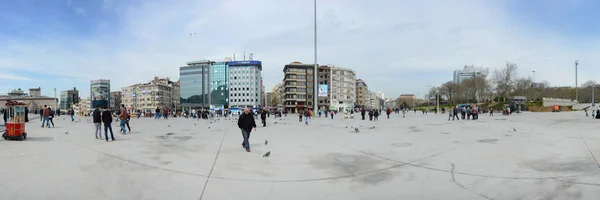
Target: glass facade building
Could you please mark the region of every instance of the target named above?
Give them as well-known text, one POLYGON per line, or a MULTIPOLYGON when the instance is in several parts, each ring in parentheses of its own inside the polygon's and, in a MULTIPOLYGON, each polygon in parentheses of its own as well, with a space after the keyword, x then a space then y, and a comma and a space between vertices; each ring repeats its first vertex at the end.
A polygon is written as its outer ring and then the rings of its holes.
POLYGON ((261 106, 262 92, 262 61, 234 61, 228 62, 229 72, 230 72, 229 77, 230 89, 229 100, 230 108, 237 108, 252 107, 253 109, 257 109, 261 106))
POLYGON ((99 80, 92 80, 90 83, 90 93, 91 91, 90 98, 91 98, 90 109, 93 109, 98 106, 102 107, 106 106, 107 108, 109 107, 110 95, 110 80, 101 79, 99 80))
POLYGON ((180 67, 180 103, 181 107, 188 110, 200 108, 208 109, 210 104, 210 90, 209 85, 210 81, 210 77, 209 75, 211 62, 207 60, 200 61, 196 61, 188 62, 186 66, 180 67))
MULTIPOLYGON (((79 103, 79 96, 78 91, 75 87, 74 89, 65 91, 61 91, 60 96, 60 104, 59 108, 62 110, 66 111, 72 106, 78 103, 79 103)), ((55 109, 57 108, 52 108, 55 109)))
POLYGON ((228 66, 226 62, 213 62, 210 66, 210 82, 209 86, 210 90, 210 105, 211 109, 217 110, 221 110, 229 107, 229 70, 228 66))

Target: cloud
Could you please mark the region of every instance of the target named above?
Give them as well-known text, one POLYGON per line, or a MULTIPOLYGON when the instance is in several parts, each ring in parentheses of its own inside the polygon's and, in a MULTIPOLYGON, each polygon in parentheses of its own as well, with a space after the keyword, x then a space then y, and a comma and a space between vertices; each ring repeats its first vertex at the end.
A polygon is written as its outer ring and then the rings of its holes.
MULTIPOLYGON (((387 96, 396 96, 403 93, 427 93, 427 85, 439 84, 452 79, 452 72, 468 64, 489 67, 492 71, 508 61, 518 63, 520 76, 528 76, 531 70, 536 70, 536 80, 547 80, 553 85, 574 85, 573 60, 580 59, 580 80, 592 79, 600 70, 590 66, 598 66, 600 62, 594 59, 598 52, 598 36, 585 39, 589 45, 582 47, 573 44, 573 39, 567 35, 536 28, 526 21, 517 19, 503 1, 481 1, 473 0, 439 1, 383 0, 377 1, 347 0, 318 1, 318 62, 354 69, 358 78, 365 80, 371 89, 385 91, 387 96)), ((50 36, 41 42, 24 40, 0 47, 0 59, 3 52, 19 52, 20 55, 10 57, 12 63, 21 63, 28 70, 44 71, 49 74, 59 74, 79 80, 87 80, 104 78, 112 80, 113 90, 132 84, 148 80, 155 76, 167 76, 177 80, 179 67, 191 60, 207 59, 220 60, 235 53, 240 60, 244 50, 254 53, 255 58, 263 61, 263 74, 267 91, 283 78, 282 66, 293 61, 313 63, 313 3, 290 0, 257 0, 253 1, 239 0, 202 1, 191 0, 169 1, 164 0, 120 2, 103 0, 103 9, 111 8, 107 15, 119 17, 112 21, 103 22, 114 25, 87 37, 70 37, 50 36), (192 37, 188 33, 198 33, 192 37)), ((84 8, 75 8, 78 14, 88 15, 84 8)))
POLYGON ((33 81, 33 79, 26 77, 18 75, 6 73, 0 73, 0 81, 33 81))
POLYGON ((86 10, 82 8, 78 7, 73 9, 75 10, 74 11, 78 14, 84 16, 88 15, 87 14, 86 10))

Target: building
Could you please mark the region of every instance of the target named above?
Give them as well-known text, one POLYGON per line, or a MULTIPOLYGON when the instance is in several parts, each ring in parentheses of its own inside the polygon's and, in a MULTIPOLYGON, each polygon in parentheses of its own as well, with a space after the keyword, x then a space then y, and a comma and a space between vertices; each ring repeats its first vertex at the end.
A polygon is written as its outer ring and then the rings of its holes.
POLYGON ((209 99, 208 104, 211 110, 222 110, 229 107, 229 79, 230 73, 229 68, 226 62, 210 62, 209 73, 209 81, 210 79, 209 86, 209 99))
POLYGON ((382 100, 384 99, 379 98, 375 92, 368 91, 367 94, 367 99, 368 99, 366 107, 369 109, 382 109, 382 100))
POLYGON ((342 68, 333 66, 330 68, 331 74, 331 86, 330 91, 331 97, 330 110, 336 110, 340 112, 351 110, 355 108, 356 102, 356 80, 355 73, 352 69, 342 68))
POLYGON ((45 105, 50 106, 56 109, 58 103, 58 99, 56 98, 44 96, 34 97, 30 94, 25 93, 20 89, 13 90, 6 95, 0 95, 0 105, 2 106, 6 104, 8 100, 16 101, 20 101, 25 103, 30 113, 34 113, 37 114, 41 108, 45 105))
POLYGON ((368 103, 366 102, 370 101, 370 97, 368 95, 368 87, 366 83, 361 79, 357 79, 356 82, 356 107, 358 108, 367 107, 368 103))
POLYGON ((121 97, 121 104, 124 104, 127 110, 134 111, 150 112, 154 113, 156 108, 159 107, 162 109, 166 107, 170 110, 178 110, 180 107, 180 83, 172 81, 168 78, 163 78, 153 77, 155 78, 151 81, 144 83, 137 84, 122 88, 121 97))
POLYGON ((37 88, 30 88, 29 91, 29 96, 34 98, 38 98, 42 96, 41 93, 41 88, 39 87, 37 88))
POLYGON ((82 99, 79 103, 74 105, 75 108, 74 109, 75 113, 81 116, 86 114, 87 113, 88 113, 93 110, 89 108, 91 107, 91 101, 89 97, 88 98, 82 99))
POLYGON ((109 107, 111 110, 115 110, 120 109, 122 102, 122 92, 120 91, 113 91, 115 92, 111 92, 110 95, 109 107))
POLYGON ((313 107, 314 83, 314 74, 313 70, 315 65, 309 64, 305 64, 298 62, 293 62, 284 66, 283 70, 284 74, 284 93, 283 97, 284 101, 284 109, 289 113, 296 113, 305 109, 313 107))
POLYGON ((211 62, 207 60, 201 60, 199 61, 193 61, 187 62, 187 66, 180 67, 180 103, 182 108, 186 110, 196 109, 200 108, 205 109, 210 109, 210 91, 209 85, 210 81, 210 77, 209 73, 211 62))
POLYGON ((232 61, 227 63, 230 72, 229 79, 229 110, 236 114, 242 111, 240 109, 247 107, 251 107, 255 110, 259 109, 261 105, 261 99, 263 98, 262 85, 262 61, 232 61))
POLYGON ((100 80, 94 80, 90 81, 90 99, 91 97, 90 109, 92 109, 98 106, 103 107, 109 107, 110 97, 110 80, 102 79, 98 79, 100 80))
POLYGON ((331 71, 331 66, 327 65, 322 65, 318 67, 318 73, 319 91, 318 98, 319 102, 318 104, 322 110, 329 110, 331 105, 331 80, 332 76, 331 71))
POLYGON ((64 111, 70 110, 69 109, 73 106, 79 103, 79 99, 80 99, 78 92, 80 92, 74 87, 73 89, 60 92, 60 106, 59 108, 64 111))
POLYGON ((394 109, 400 107, 397 105, 399 105, 397 100, 395 99, 390 98, 386 98, 384 101, 384 106, 387 110, 387 108, 394 109))
POLYGON ((488 72, 487 69, 481 68, 482 67, 466 66, 468 65, 464 66, 463 70, 455 70, 454 73, 453 78, 453 82, 459 84, 463 81, 467 79, 479 76, 487 77, 488 72))
POLYGON ((416 95, 414 94, 401 94, 399 98, 401 100, 411 100, 413 101, 417 99, 416 95))

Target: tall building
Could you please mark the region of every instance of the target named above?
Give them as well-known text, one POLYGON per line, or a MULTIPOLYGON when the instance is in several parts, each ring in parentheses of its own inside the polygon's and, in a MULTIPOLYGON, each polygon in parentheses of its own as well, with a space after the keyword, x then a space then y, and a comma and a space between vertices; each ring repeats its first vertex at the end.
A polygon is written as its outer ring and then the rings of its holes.
POLYGON ((197 108, 210 109, 210 87, 209 89, 210 78, 209 73, 211 62, 207 60, 202 60, 200 61, 192 61, 187 63, 187 66, 180 67, 180 82, 181 86, 180 91, 180 103, 182 108, 186 110, 197 109, 197 108))
POLYGON ((79 100, 80 98, 78 93, 80 92, 75 88, 73 88, 73 89, 60 92, 60 104, 59 108, 64 111, 66 111, 73 106, 79 103, 79 100))
POLYGON ((228 63, 230 73, 229 80, 229 110, 235 113, 240 112, 240 109, 246 107, 251 107, 255 110, 259 109, 261 103, 261 99, 264 94, 262 92, 262 61, 232 61, 228 63))
POLYGON ((127 110, 134 111, 139 110, 143 112, 154 112, 157 107, 161 108, 161 110, 166 107, 170 110, 178 110, 180 107, 180 83, 172 81, 168 78, 161 78, 155 77, 151 82, 137 84, 122 88, 121 103, 124 104, 127 110))
POLYGON ((331 91, 332 87, 331 86, 332 82, 331 80, 332 76, 331 71, 331 66, 327 65, 320 65, 318 68, 318 73, 319 91, 318 98, 319 102, 318 104, 322 110, 329 110, 331 105, 331 91))
POLYGON ((479 76, 487 77, 487 73, 488 73, 486 69, 479 67, 469 66, 465 65, 467 66, 464 66, 463 70, 455 70, 453 74, 453 82, 459 84, 463 81, 467 79, 479 76))
POLYGON ((92 80, 90 83, 90 96, 91 100, 90 109, 92 109, 98 106, 105 107, 103 106, 109 107, 110 95, 110 80, 102 79, 98 79, 100 80, 92 80))
POLYGON ((210 91, 209 95, 210 99, 208 103, 211 110, 222 110, 229 107, 229 79, 230 73, 229 68, 226 62, 210 62, 209 72, 210 74, 209 81, 210 79, 209 85, 210 91))
POLYGON ((385 96, 383 92, 381 91, 377 91, 376 96, 381 99, 385 99, 385 96))
POLYGON ((115 110, 120 109, 122 101, 121 102, 122 96, 122 92, 120 91, 113 91, 115 92, 111 92, 110 95, 111 97, 109 102, 109 106, 111 110, 115 110))
POLYGON ((331 71, 332 76, 331 77, 331 101, 330 110, 336 110, 340 112, 353 109, 355 107, 356 99, 356 80, 355 73, 352 69, 343 68, 332 66, 331 71))
POLYGON ((364 107, 368 107, 369 105, 370 99, 368 91, 368 87, 365 81, 361 79, 357 79, 356 82, 356 107, 360 108, 364 107))
POLYGON ((293 62, 284 66, 283 70, 284 74, 284 101, 284 106, 285 110, 289 113, 296 113, 307 108, 311 108, 313 106, 314 84, 313 80, 314 71, 313 73, 314 65, 308 64, 303 64, 299 62, 293 62))

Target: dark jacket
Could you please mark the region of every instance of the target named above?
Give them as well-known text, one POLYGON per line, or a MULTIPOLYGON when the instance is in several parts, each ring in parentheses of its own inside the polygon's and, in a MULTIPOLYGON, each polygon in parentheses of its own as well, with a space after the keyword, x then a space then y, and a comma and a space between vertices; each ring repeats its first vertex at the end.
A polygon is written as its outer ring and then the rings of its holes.
POLYGON ((251 128, 256 128, 256 124, 254 118, 251 113, 245 114, 247 113, 242 113, 239 118, 238 121, 238 126, 239 128, 249 132, 253 129, 251 128))
POLYGON ((262 111, 261 114, 261 119, 264 119, 262 120, 266 119, 267 115, 267 111, 262 111))
POLYGON ((112 123, 112 113, 108 110, 106 110, 102 112, 102 122, 106 124, 112 123))
POLYGON ((101 113, 99 109, 95 109, 93 112, 92 117, 93 115, 93 123, 100 123, 102 122, 101 113))

